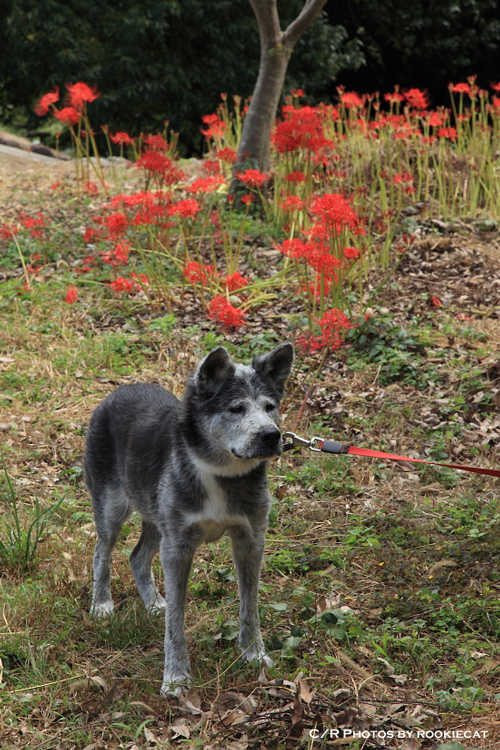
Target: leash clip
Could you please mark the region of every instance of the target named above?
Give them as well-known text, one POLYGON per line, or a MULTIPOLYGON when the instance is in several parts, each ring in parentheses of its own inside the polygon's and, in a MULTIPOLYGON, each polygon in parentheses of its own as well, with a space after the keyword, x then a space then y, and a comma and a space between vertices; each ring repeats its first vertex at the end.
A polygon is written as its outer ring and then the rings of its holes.
POLYGON ((283 434, 283 440, 289 440, 292 442, 284 442, 283 446, 283 450, 286 451, 296 447, 305 447, 316 452, 321 452, 321 448, 324 442, 323 438, 314 437, 310 440, 305 439, 298 436, 292 432, 287 432, 283 434))

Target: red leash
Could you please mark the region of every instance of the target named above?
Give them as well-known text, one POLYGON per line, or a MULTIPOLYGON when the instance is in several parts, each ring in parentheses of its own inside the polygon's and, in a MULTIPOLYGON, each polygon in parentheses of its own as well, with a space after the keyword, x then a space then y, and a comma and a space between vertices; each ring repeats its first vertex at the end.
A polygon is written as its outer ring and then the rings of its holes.
POLYGON ((352 455, 379 458, 396 461, 403 461, 413 463, 420 463, 445 467, 457 470, 487 475, 495 477, 500 477, 500 470, 482 468, 473 466, 461 465, 422 460, 374 450, 345 445, 338 442, 315 437, 308 441, 291 432, 288 432, 283 434, 283 440, 290 439, 292 442, 285 442, 282 449, 286 451, 298 446, 308 447, 310 450, 328 453, 352 455))

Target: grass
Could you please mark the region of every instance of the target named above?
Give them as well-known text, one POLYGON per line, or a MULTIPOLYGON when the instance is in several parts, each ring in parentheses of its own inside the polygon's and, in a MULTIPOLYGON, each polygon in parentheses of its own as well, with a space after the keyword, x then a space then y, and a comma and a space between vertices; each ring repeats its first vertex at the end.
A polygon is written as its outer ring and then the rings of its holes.
MULTIPOLYGON (((52 212, 59 220, 49 239, 23 237, 25 258, 46 254, 42 269, 32 276, 29 294, 22 289, 24 269, 11 243, 3 261, 0 303, 0 421, 5 465, 0 496, 0 601, 0 745, 3 749, 167 747, 260 748, 311 747, 310 729, 339 726, 343 731, 394 731, 389 747, 398 748, 397 731, 488 731, 488 737, 456 735, 457 747, 490 748, 498 744, 500 644, 500 505, 496 480, 434 467, 415 468, 343 456, 288 453, 268 468, 274 502, 267 537, 260 603, 263 634, 276 662, 265 676, 237 659, 238 596, 228 539, 201 548, 195 558, 188 596, 186 623, 194 683, 188 703, 159 699, 162 666, 163 622, 144 611, 127 560, 140 531, 136 516, 127 521, 115 552, 112 584, 117 613, 101 622, 89 617, 94 528, 81 465, 86 427, 93 408, 119 384, 140 380, 158 382, 180 397, 189 371, 205 353, 222 342, 238 360, 249 361, 254 354, 300 334, 308 320, 296 296, 261 301, 246 326, 228 334, 206 319, 190 289, 170 311, 166 303, 154 310, 144 295, 112 296, 102 267, 84 277, 77 305, 63 301, 87 252, 74 233, 95 211, 89 199, 40 191, 23 204, 23 210, 52 212)), ((487 298, 494 293, 498 265, 486 252, 498 246, 498 230, 471 222, 440 230, 415 220, 421 244, 410 250, 387 285, 377 268, 364 281, 372 313, 346 336, 345 346, 323 358, 322 352, 300 357, 284 406, 284 428, 408 455, 411 450, 428 459, 494 466, 498 440, 498 308, 487 298), (444 305, 432 306, 435 288, 447 289, 449 268, 473 269, 457 280, 444 305)), ((256 212, 242 241, 242 265, 272 273, 278 263, 263 221, 256 212)), ((353 750, 378 746, 373 735, 350 740, 353 750)), ((418 738, 421 749, 434 746, 440 735, 418 738)))

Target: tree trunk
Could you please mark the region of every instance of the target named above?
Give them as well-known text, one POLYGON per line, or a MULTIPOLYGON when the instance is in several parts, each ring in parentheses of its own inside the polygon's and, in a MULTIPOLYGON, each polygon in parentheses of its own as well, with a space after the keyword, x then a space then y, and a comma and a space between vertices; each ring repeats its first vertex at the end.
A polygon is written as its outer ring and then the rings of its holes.
POLYGON ((272 127, 275 119, 288 65, 295 43, 321 10, 327 0, 306 0, 304 7, 299 15, 288 27, 285 31, 281 32, 277 9, 276 0, 250 0, 259 28, 261 54, 258 78, 244 123, 236 161, 236 169, 242 169, 249 166, 266 172, 270 165, 270 141, 272 127))

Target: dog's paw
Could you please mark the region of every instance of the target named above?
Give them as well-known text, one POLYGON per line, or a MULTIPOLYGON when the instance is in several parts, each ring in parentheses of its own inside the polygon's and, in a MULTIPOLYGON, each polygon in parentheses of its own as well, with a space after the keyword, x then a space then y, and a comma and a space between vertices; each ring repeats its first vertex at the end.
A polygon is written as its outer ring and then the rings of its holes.
POLYGON ((274 663, 272 658, 267 653, 263 644, 256 644, 250 646, 242 651, 242 658, 250 662, 257 662, 261 664, 261 666, 267 667, 271 667, 274 663))
POLYGON ((93 603, 90 610, 90 614, 94 617, 100 619, 107 617, 113 613, 114 609, 114 604, 111 600, 103 602, 97 603, 93 603))
POLYGON ((160 615, 164 615, 166 608, 166 602, 164 598, 160 596, 157 596, 153 603, 147 607, 148 613, 153 616, 160 615))
POLYGON ((173 697, 178 698, 182 692, 186 692, 189 688, 192 682, 192 678, 188 675, 184 674, 174 674, 172 675, 164 675, 163 683, 160 692, 161 697, 164 698, 173 697))

